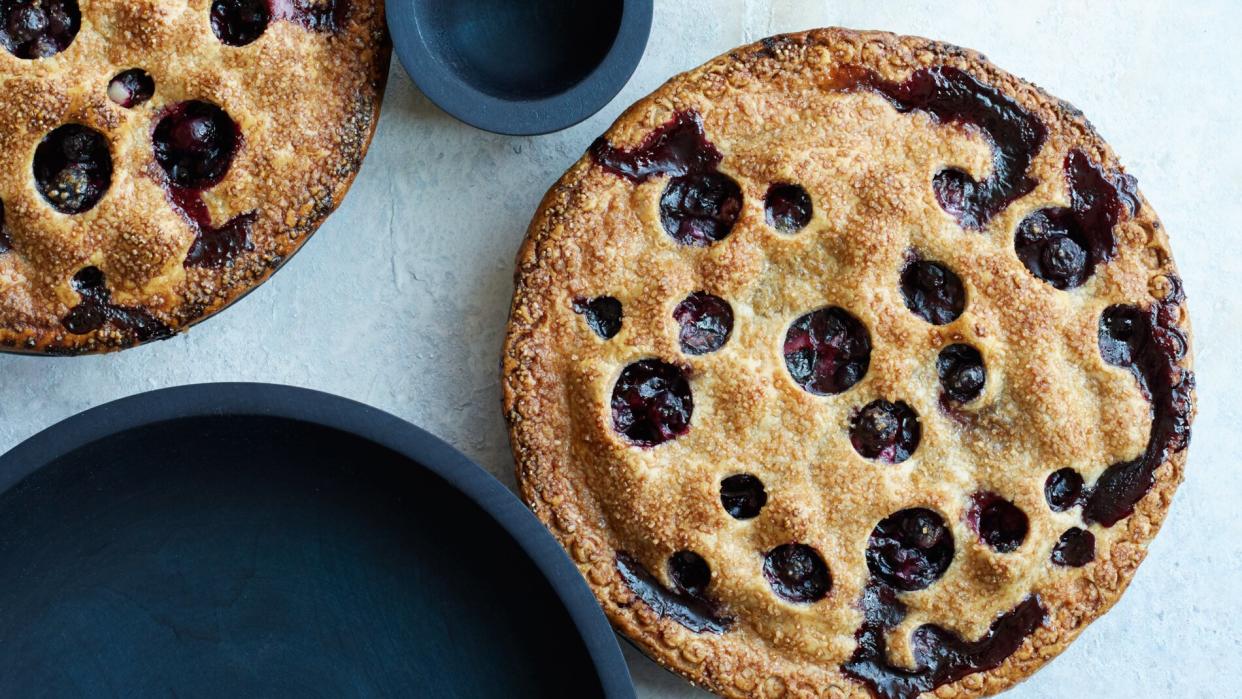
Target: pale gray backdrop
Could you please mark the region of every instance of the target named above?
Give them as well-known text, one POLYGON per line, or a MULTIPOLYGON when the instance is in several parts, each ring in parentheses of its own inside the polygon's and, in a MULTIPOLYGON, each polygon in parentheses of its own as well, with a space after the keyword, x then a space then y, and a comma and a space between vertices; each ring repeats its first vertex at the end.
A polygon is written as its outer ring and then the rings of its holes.
MULTIPOLYGON (((1236 697, 1242 677, 1242 620, 1238 612, 1242 563, 1238 481, 1242 335, 1242 124, 1238 86, 1242 79, 1242 2, 1058 2, 978 3, 959 0, 890 4, 864 0, 659 0, 647 54, 626 89, 596 116, 563 133, 535 138, 509 138, 480 132, 450 119, 421 96, 395 62, 374 147, 344 205, 283 271, 225 313, 181 337, 117 355, 66 360, 0 356, 0 451, 77 411, 126 395, 168 385, 225 380, 271 381, 317 388, 363 401, 412 420, 456 445, 512 486, 511 465, 500 409, 497 364, 511 289, 512 260, 531 214, 545 191, 624 108, 671 76, 742 43, 785 31, 832 25, 919 34, 978 49, 998 64, 1080 107, 1121 157, 1167 225, 1185 282, 1194 325, 1200 402, 1186 482, 1177 495, 1170 518, 1122 601, 1068 650, 1010 697, 1236 697)), ((627 649, 642 697, 692 697, 698 692, 627 649)))

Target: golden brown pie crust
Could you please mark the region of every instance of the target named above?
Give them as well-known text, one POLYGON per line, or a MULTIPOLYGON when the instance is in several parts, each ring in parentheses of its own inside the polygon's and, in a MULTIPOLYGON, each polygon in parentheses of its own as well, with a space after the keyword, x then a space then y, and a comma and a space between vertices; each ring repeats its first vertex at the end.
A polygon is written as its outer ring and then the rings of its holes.
POLYGON ((239 47, 224 45, 214 34, 209 20, 211 0, 81 0, 82 27, 67 50, 45 59, 22 60, 0 49, 0 193, 11 250, 0 254, 0 347, 23 352, 77 353, 107 351, 131 346, 144 339, 112 323, 85 334, 68 333, 62 319, 80 300, 69 280, 85 266, 102 269, 113 304, 148 312, 172 331, 179 331, 229 305, 264 280, 296 251, 340 202, 356 174, 374 132, 386 80, 390 51, 382 0, 350 0, 343 25, 331 30, 312 30, 296 22, 274 19, 255 42, 239 47), (154 122, 170 105, 200 99, 223 107, 240 128, 242 140, 226 176, 202 196, 214 226, 251 211, 258 213, 249 237, 253 247, 220 268, 184 265, 197 229, 170 204, 152 146, 154 122), (106 135, 114 169, 110 189, 93 209, 73 216, 53 210, 35 187, 31 168, 36 147, 49 131, 64 123, 82 123, 106 135), (112 103, 107 94, 110 80, 121 71, 141 67, 155 79, 154 97, 131 110, 112 103))
MULTIPOLYGON (((1118 253, 1079 288, 1063 292, 1032 276, 1014 254, 1013 231, 1027 213, 1068 203, 1062 160, 1074 148, 1109 170, 1121 169, 1113 153, 1076 109, 992 65, 975 52, 916 37, 825 28, 741 47, 673 79, 626 111, 605 135, 612 145, 630 149, 682 110, 701 114, 707 136, 724 155, 720 169, 740 183, 746 203, 731 236, 707 248, 680 246, 662 229, 657 207, 666 176, 635 184, 584 156, 547 192, 517 257, 516 288, 502 363, 504 404, 522 497, 569 551, 615 626, 660 664, 723 696, 869 697, 866 687, 841 673, 863 618, 858 603, 868 575, 864 552, 874 523, 902 507, 930 507, 944 514, 958 544, 953 563, 939 583, 902 597, 910 614, 889 638, 889 660, 909 667, 911 629, 932 622, 973 640, 1028 594, 1038 593, 1047 611, 1045 622, 1000 665, 937 688, 936 697, 994 694, 1032 674, 1116 602, 1140 563, 1182 477, 1186 451, 1177 451, 1156 470, 1156 482, 1131 515, 1111 527, 1094 525, 1095 561, 1081 568, 1049 565, 1049 554, 1062 530, 1083 524, 1079 511, 1051 512, 1043 496, 1046 476, 1072 465, 1091 483, 1111 463, 1135 457, 1146 446, 1152 410, 1130 372, 1102 361, 1096 338, 1100 311, 1115 303, 1148 307, 1167 298, 1177 281, 1165 231, 1144 199, 1138 213, 1114 227, 1118 253), (921 67, 954 66, 1011 97, 1047 126, 1047 138, 1028 172, 1039 184, 993 219, 984 232, 965 231, 937 204, 928 181, 947 164, 983 176, 992 152, 981 134, 915 112, 899 113, 877 93, 837 91, 829 78, 835 66, 861 66, 899 82, 921 67), (780 343, 792 319, 824 305, 844 306, 868 327, 873 345, 870 368, 861 383, 838 395, 813 396, 790 380, 780 343), (649 356, 688 367, 695 405, 689 433, 653 448, 634 447, 613 429, 609 406, 613 384, 624 365, 649 356), (713 570, 709 593, 736 621, 727 633, 695 633, 639 601, 617 571, 616 553, 625 550, 671 588, 664 561, 681 548, 699 552, 713 570), (851 411, 876 398, 907 401, 920 415, 923 433, 917 455, 899 466, 870 463, 851 448, 847 433, 851 411), (929 325, 903 307, 897 273, 910 248, 949 264, 965 281, 969 301, 964 315, 946 326, 929 325), (832 592, 813 604, 790 603, 774 596, 761 571, 763 552, 792 540, 817 547, 832 570, 832 592), (726 298, 737 316, 732 335, 722 350, 696 357, 680 353, 672 308, 699 289, 726 298), (960 340, 976 345, 987 361, 988 387, 960 421, 937 408, 936 352, 960 340), (963 521, 969 494, 980 489, 1006 493, 1031 519, 1027 540, 1013 553, 995 553, 977 540, 963 521), (797 235, 780 234, 764 222, 763 195, 771 182, 800 182, 814 199, 814 219, 797 235), (720 507, 719 480, 741 471, 760 475, 769 500, 759 517, 739 522, 720 507), (625 311, 620 334, 604 341, 574 312, 574 300, 605 295, 619 298, 625 311)), ((1189 321, 1181 304, 1176 322, 1189 341, 1189 321)))

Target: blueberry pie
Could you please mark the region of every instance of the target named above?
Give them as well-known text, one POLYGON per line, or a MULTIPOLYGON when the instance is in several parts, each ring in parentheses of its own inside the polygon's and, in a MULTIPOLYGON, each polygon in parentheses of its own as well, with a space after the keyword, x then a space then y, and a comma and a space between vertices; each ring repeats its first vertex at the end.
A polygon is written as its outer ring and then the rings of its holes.
POLYGON ((1182 474, 1194 405, 1188 321, 1165 230, 1109 148, 1075 108, 994 67, 974 52, 919 38, 831 29, 769 39, 728 53, 671 81, 629 109, 545 196, 520 253, 503 363, 504 400, 522 495, 575 559, 615 626, 661 664, 724 696, 860 697, 977 696, 998 692, 1036 671, 1119 598, 1160 525, 1182 474))
POLYGON ((390 55, 381 2, 363 0, 0 0, 0 345, 8 350, 59 353, 107 351, 169 336, 228 305, 262 281, 295 252, 341 200, 359 166, 375 126, 390 55))

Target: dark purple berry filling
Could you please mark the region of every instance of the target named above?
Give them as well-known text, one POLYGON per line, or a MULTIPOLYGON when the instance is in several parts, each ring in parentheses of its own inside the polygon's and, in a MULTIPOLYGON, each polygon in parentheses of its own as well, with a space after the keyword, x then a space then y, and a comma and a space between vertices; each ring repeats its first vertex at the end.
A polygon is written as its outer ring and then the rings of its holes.
POLYGON ((966 301, 966 292, 958 275, 940 263, 922 260, 915 260, 906 265, 901 273, 900 287, 905 304, 909 310, 930 323, 937 325, 944 325, 958 318, 964 310, 966 301))
POLYGON ((800 316, 790 327, 784 340, 783 351, 787 368, 795 382, 808 392, 819 395, 835 394, 847 390, 863 378, 869 366, 871 347, 869 333, 859 320, 840 307, 828 307, 800 316))
POLYGON ((249 237, 258 214, 253 212, 237 216, 218 228, 200 227, 196 238, 188 252, 183 264, 187 267, 220 268, 230 266, 233 260, 241 254, 255 249, 249 237))
POLYGON ((640 563, 624 551, 616 554, 616 567, 624 582, 633 594, 662 618, 670 618, 695 633, 723 633, 729 629, 734 620, 721 614, 716 604, 702 597, 679 591, 671 590, 663 585, 640 563))
POLYGON ((972 202, 978 201, 981 197, 982 186, 966 173, 952 168, 939 171, 932 179, 932 190, 937 202, 945 212, 958 221, 963 228, 981 229, 985 223, 976 219, 977 212, 973 210, 972 202))
POLYGON ((0 199, 0 253, 6 252, 12 248, 12 242, 7 228, 5 224, 5 211, 3 201, 0 199))
POLYGON ((295 23, 313 31, 322 32, 334 32, 345 26, 351 4, 349 0, 270 0, 273 18, 295 23))
POLYGON ((933 190, 940 205, 966 229, 979 230, 1013 201, 1033 190, 1037 182, 1026 174, 1034 157, 1039 151, 1046 137, 1046 128, 1037 118, 1000 91, 977 80, 966 72, 947 66, 918 69, 904 83, 888 83, 870 71, 857 67, 842 69, 836 78, 843 89, 866 89, 881 93, 899 112, 924 111, 942 122, 977 128, 990 139, 993 153, 991 173, 985 180, 977 182, 965 173, 954 169, 943 170, 933 178, 933 190))
POLYGON ((756 517, 767 503, 767 494, 763 484, 758 478, 750 474, 736 474, 722 480, 720 490, 721 501, 724 508, 735 519, 744 520, 756 517))
POLYGON ((62 320, 62 325, 72 334, 84 335, 101 328, 109 323, 119 330, 129 334, 135 341, 142 342, 170 337, 173 333, 171 329, 145 310, 118 306, 112 303, 110 292, 106 285, 103 272, 95 266, 82 268, 71 280, 71 286, 80 298, 78 305, 74 306, 62 320))
POLYGON ((694 400, 683 368, 655 359, 645 359, 630 364, 622 371, 613 389, 611 404, 614 429, 625 436, 633 444, 646 447, 656 446, 689 432, 694 400))
POLYGON ((9 52, 21 59, 35 59, 49 57, 66 50, 80 29, 81 17, 77 0, 0 0, 0 41, 9 52))
POLYGON ((94 207, 110 187, 113 168, 108 143, 100 132, 79 124, 68 124, 59 127, 47 135, 36 148, 33 163, 33 172, 37 187, 42 195, 56 210, 66 214, 80 214, 94 207))
POLYGON ((679 340, 682 351, 691 355, 700 355, 716 351, 724 345, 730 336, 733 325, 733 314, 730 304, 722 298, 703 292, 695 292, 678 304, 673 313, 674 318, 680 325, 679 340))
POLYGON ((682 550, 673 554, 668 561, 668 573, 678 590, 693 597, 703 597, 711 579, 711 570, 706 561, 698 554, 689 550, 682 550))
POLYGON ((1093 561, 1095 556, 1095 537, 1090 531, 1075 527, 1064 532, 1059 539, 1051 554, 1051 561, 1058 566, 1071 567, 1081 567, 1093 561))
POLYGON ((217 38, 223 43, 230 46, 244 46, 256 40, 264 33, 271 19, 270 0, 213 0, 210 11, 210 24, 217 38))
POLYGON ((1081 150, 1073 149, 1067 155, 1063 163, 1064 170, 1071 201, 1070 207, 1083 230, 1087 232, 1093 248, 1110 257, 1115 251, 1115 243, 1111 229, 1124 218, 1134 216, 1140 208, 1136 177, 1117 171, 1106 171, 1094 162, 1081 150))
POLYGON ((257 217, 256 211, 239 215, 219 227, 212 226, 207 208, 201 199, 201 191, 170 186, 168 196, 174 208, 195 228, 196 236, 183 263, 187 267, 219 268, 229 266, 235 258, 244 252, 253 250, 250 234, 257 217))
POLYGON ((944 348, 940 353, 937 360, 937 369, 940 382, 943 389, 943 398, 956 403, 967 403, 979 397, 983 391, 986 381, 986 371, 981 354, 973 346, 958 343, 944 348))
POLYGON ((168 176, 168 197, 173 206, 196 230, 196 239, 187 253, 184 265, 190 267, 219 268, 229 266, 241 253, 254 250, 250 235, 257 216, 256 212, 242 213, 218 227, 212 225, 209 212, 201 197, 203 191, 217 184, 226 175, 241 141, 240 130, 224 110, 212 104, 200 101, 179 102, 166 110, 152 133, 156 159, 168 176))
POLYGON ((967 520, 972 530, 976 532, 984 543, 999 553, 1008 553, 1018 548, 1024 541, 1029 529, 1028 517, 1021 509, 996 493, 982 492, 973 495, 967 514, 967 520))
POLYGON ((248 45, 262 36, 271 22, 276 20, 292 22, 316 32, 335 32, 345 25, 350 6, 349 0, 213 0, 210 13, 211 26, 217 38, 226 45, 237 47, 248 45))
POLYGON ((1138 206, 1134 178, 1116 173, 1106 173, 1079 150, 1072 150, 1065 159, 1064 169, 1071 200, 1070 208, 1050 208, 1037 211, 1026 217, 1019 226, 1015 238, 1015 249, 1018 256, 1033 275, 1059 289, 1070 289, 1081 285, 1093 272, 1096 266, 1110 260, 1115 253, 1114 227, 1124 216, 1133 215, 1138 206))
POLYGON ((850 429, 850 441, 858 453, 866 458, 893 464, 906 461, 917 448, 921 434, 921 426, 916 413, 909 405, 900 401, 894 403, 880 399, 867 404, 853 418, 850 429))
POLYGON ((132 108, 148 101, 153 96, 155 87, 153 78, 145 71, 139 68, 135 68, 118 73, 109 83, 108 96, 113 102, 124 108, 132 108))
POLYGON ((594 160, 607 170, 639 184, 654 176, 670 176, 660 201, 661 222, 666 232, 683 245, 706 246, 723 239, 731 232, 742 209, 742 193, 736 181, 716 170, 723 156, 706 137, 700 116, 694 111, 677 112, 672 119, 648 135, 640 145, 629 150, 615 148, 602 137, 596 140, 589 149, 594 160))
POLYGON ((798 232, 810 222, 813 211, 811 198, 804 188, 795 184, 775 184, 770 186, 765 198, 765 213, 767 223, 781 233, 790 234, 798 232))
POLYGON ((707 138, 699 115, 692 111, 676 112, 672 119, 652 132, 635 148, 628 150, 615 148, 602 136, 591 145, 589 151, 595 161, 608 171, 639 184, 654 176, 666 175, 673 177, 694 173, 714 172, 723 156, 707 138))
POLYGON ((796 603, 809 603, 817 601, 826 596, 831 589, 832 581, 827 565, 820 554, 814 549, 804 544, 792 543, 776 547, 766 554, 763 567, 764 576, 775 593, 784 600, 796 603))
MULTIPOLYGON (((1101 315, 1098 336, 1099 349, 1103 358, 1109 365, 1133 368, 1136 363, 1135 358, 1149 340, 1148 333, 1144 332, 1147 322, 1147 314, 1141 309, 1135 306, 1112 306, 1101 315)), ((1139 375, 1139 381, 1143 382, 1143 377, 1139 375)))
POLYGON ((1083 509, 1084 522, 1111 526, 1132 513, 1137 503, 1149 492, 1155 481, 1155 471, 1173 453, 1183 450, 1189 441, 1194 373, 1180 367, 1180 362, 1187 352, 1186 337, 1178 327, 1178 307, 1183 299, 1179 280, 1169 276, 1172 288, 1165 301, 1153 303, 1145 310, 1135 306, 1111 306, 1102 313, 1099 325, 1099 349, 1105 362, 1129 369, 1152 404, 1153 415, 1147 447, 1138 458, 1109 466, 1086 494, 1083 509))
POLYGON ((589 327, 600 337, 606 340, 615 336, 621 329, 623 317, 623 310, 621 302, 612 296, 601 296, 589 299, 579 298, 573 301, 573 310, 577 313, 583 315, 589 327))
POLYGON ((867 564, 871 574, 900 591, 912 591, 926 588, 940 578, 948 568, 954 556, 953 537, 940 515, 926 508, 910 508, 894 513, 880 522, 872 532, 866 553, 867 564))
POLYGON ((912 651, 915 661, 915 670, 890 663, 887 656, 886 635, 905 619, 906 609, 897 592, 875 578, 864 589, 861 605, 865 620, 856 633, 858 645, 851 659, 841 666, 845 674, 867 685, 878 699, 913 699, 942 685, 956 681, 968 675, 996 668, 1020 647, 1025 639, 1045 622, 1046 612, 1039 597, 1034 595, 1028 597, 1011 610, 999 616, 980 639, 972 643, 937 625, 922 625, 912 635, 912 651))
POLYGON ((206 189, 218 183, 228 171, 240 141, 239 128, 222 108, 200 100, 177 103, 166 110, 154 129, 153 142, 156 160, 167 174, 172 185, 187 189, 206 189))
POLYGON ((673 178, 668 184, 660 200, 660 215, 663 228, 677 242, 684 245, 703 247, 722 240, 730 234, 742 209, 742 195, 739 185, 730 177, 718 172, 687 174, 673 178))
POLYGON ((1043 209, 1030 214, 1019 224, 1015 239, 1015 249, 1019 258, 1033 275, 1059 289, 1074 288, 1081 285, 1093 272, 1096 261, 1088 252, 1089 243, 1071 213, 1065 209, 1043 209))
POLYGON ((1084 497, 1084 479, 1077 471, 1070 467, 1066 467, 1050 474, 1046 480, 1044 490, 1045 497, 1050 509, 1057 512, 1065 511, 1083 503, 1084 497))

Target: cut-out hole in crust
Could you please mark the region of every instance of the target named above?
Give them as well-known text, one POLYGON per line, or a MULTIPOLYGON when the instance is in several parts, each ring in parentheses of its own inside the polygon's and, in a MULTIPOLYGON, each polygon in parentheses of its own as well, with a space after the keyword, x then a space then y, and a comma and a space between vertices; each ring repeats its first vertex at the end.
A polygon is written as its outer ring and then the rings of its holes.
POLYGON ((1020 224, 1015 235, 1015 250, 1020 260, 1033 275, 1059 289, 1067 289, 1080 286, 1093 272, 1096 261, 1088 251, 1090 243, 1070 212, 1064 209, 1043 209, 1030 214, 1020 224))
POLYGON ((168 176, 167 187, 169 201, 194 229, 195 237, 183 263, 187 267, 222 268, 230 266, 241 254, 254 250, 250 235, 258 217, 257 210, 240 214, 219 226, 213 225, 209 211, 202 197, 203 192, 224 179, 241 144, 240 130, 224 110, 217 106, 203 101, 180 102, 165 109, 153 132, 153 143, 156 159, 168 176))
POLYGON ((621 330, 623 319, 623 307, 619 300, 610 296, 601 296, 588 299, 584 298, 578 298, 573 301, 573 310, 584 317, 587 324, 595 334, 606 340, 615 336, 621 330))
POLYGON ((734 622, 730 617, 723 615, 716 604, 702 597, 691 595, 683 591, 672 590, 666 587, 640 563, 626 552, 618 552, 615 559, 617 570, 629 590, 661 618, 669 618, 695 633, 725 633, 734 622))
POLYGON ((57 128, 47 135, 36 148, 33 160, 33 172, 37 188, 49 204, 59 212, 72 215, 86 212, 96 206, 111 185, 113 168, 110 150, 106 139, 100 132, 80 124, 67 124, 57 128))
POLYGON ((880 699, 913 699, 973 673, 985 672, 998 666, 1021 647, 1024 640, 1044 624, 1048 614, 1037 594, 1029 596, 1012 609, 998 616, 979 640, 969 641, 940 626, 925 624, 915 629, 910 640, 915 669, 889 662, 887 650, 887 635, 905 619, 907 608, 900 600, 898 592, 880 580, 872 579, 864 589, 861 602, 864 621, 856 633, 857 646, 853 656, 841 666, 844 674, 864 684, 880 699))
POLYGON ((143 309, 123 307, 112 303, 110 290, 106 286, 104 274, 98 267, 90 266, 82 269, 71 279, 71 286, 80 298, 78 305, 74 306, 62 320, 62 324, 69 333, 83 335, 101 329, 108 323, 137 342, 169 338, 174 333, 168 326, 143 309))
POLYGON ((239 128, 223 109, 207 102, 194 100, 176 104, 166 109, 153 131, 153 145, 156 160, 167 174, 172 185, 187 189, 206 189, 218 183, 228 171, 240 141, 239 128))
POLYGON ((668 184, 660 200, 660 217, 663 228, 676 242, 686 246, 704 247, 723 240, 731 233, 742 208, 742 195, 740 187, 731 177, 719 172, 708 172, 685 175, 673 178, 668 184))
POLYGON ((966 302, 966 292, 961 280, 956 273, 940 263, 923 260, 914 260, 906 265, 901 272, 900 283, 901 292, 906 306, 909 310, 924 320, 935 325, 944 325, 957 319, 964 310, 966 302))
POLYGON ((744 473, 730 476, 722 480, 720 490, 722 506, 735 519, 744 520, 756 517, 767 503, 767 493, 761 480, 753 475, 744 473))
POLYGON ((173 206, 194 229, 195 238, 183 262, 184 266, 217 269, 230 266, 240 254, 254 250, 250 235, 258 216, 257 212, 250 212, 238 215, 221 226, 213 226, 209 212, 199 190, 169 186, 168 197, 173 206))
POLYGON ((866 458, 886 463, 894 464, 906 461, 917 448, 921 435, 921 426, 916 412, 906 403, 899 401, 895 403, 880 399, 867 404, 853 417, 850 427, 850 441, 857 452, 866 458))
POLYGON ((606 170, 636 183, 642 183, 652 177, 665 175, 673 177, 694 173, 714 172, 723 157, 720 151, 707 139, 700 116, 695 111, 679 111, 669 121, 653 131, 636 147, 628 150, 614 147, 602 135, 589 148, 592 158, 606 170))
POLYGON ((778 546, 765 555, 763 567, 764 575, 775 594, 786 601, 797 603, 813 603, 825 597, 831 589, 832 583, 830 572, 824 560, 817 550, 807 545, 798 543, 791 543, 778 546))
POLYGON ((274 0, 272 3, 273 19, 295 23, 309 30, 322 33, 337 32, 346 25, 352 5, 352 0, 274 0))
POLYGON ((1093 561, 1095 556, 1095 537, 1090 531, 1075 527, 1064 532, 1054 547, 1051 554, 1051 561, 1058 566, 1067 567, 1082 567, 1093 561))
POLYGON ((655 359, 645 359, 627 365, 621 373, 612 392, 611 407, 614 429, 635 446, 654 447, 689 432, 693 406, 693 398, 684 368, 655 359))
POLYGON ((886 82, 872 71, 856 66, 838 68, 833 78, 840 89, 866 89, 882 94, 898 112, 923 111, 941 122, 975 127, 987 137, 992 147, 992 165, 989 177, 977 182, 966 173, 951 168, 940 171, 933 177, 932 188, 939 205, 965 229, 980 230, 1013 201, 1033 191, 1038 182, 1027 175, 1032 161, 1046 139, 1047 129, 1039 119, 1001 91, 954 67, 938 66, 918 69, 902 83, 886 82))
POLYGON ((1114 172, 1110 173, 1097 166, 1081 151, 1074 149, 1066 157, 1064 163, 1065 176, 1072 206, 1066 208, 1047 208, 1033 212, 1019 224, 1015 237, 1015 252, 1031 274, 1058 289, 1071 289, 1082 285, 1091 275, 1097 266, 1110 260, 1117 251, 1113 229, 1122 219, 1135 213, 1140 205, 1133 177, 1114 172))
POLYGON ((1070 467, 1066 467, 1050 474, 1046 480, 1044 490, 1045 498, 1049 507, 1052 511, 1059 512, 1065 511, 1082 504, 1084 495, 1084 479, 1077 471, 1070 467))
POLYGON ((210 10, 210 23, 214 34, 225 45, 236 47, 249 45, 261 37, 273 21, 284 21, 294 23, 312 31, 324 33, 335 32, 345 26, 351 5, 350 0, 213 0, 210 10))
POLYGON ((1171 289, 1164 301, 1151 303, 1145 310, 1136 306, 1111 306, 1100 315, 1098 343, 1102 358, 1109 364, 1128 368, 1137 381, 1139 390, 1150 400, 1153 413, 1147 447, 1137 458, 1110 465, 1097 479, 1083 501, 1084 522, 1110 526, 1133 513, 1137 504, 1154 486, 1156 469, 1174 453, 1184 449, 1189 440, 1194 374, 1180 365, 1188 347, 1185 335, 1178 326, 1180 314, 1178 308, 1183 299, 1180 280, 1169 275, 1171 289))
POLYGON ((971 528, 985 544, 998 553, 1008 553, 1017 549, 1026 538, 1029 528, 1029 521, 1027 515, 1013 503, 993 492, 981 492, 973 495, 967 514, 967 521, 971 528))
POLYGON ((12 242, 6 225, 4 201, 0 200, 0 253, 6 252, 12 249, 12 242))
POLYGON ((703 292, 695 292, 680 302, 672 314, 679 325, 679 341, 681 349, 685 354, 700 355, 716 351, 724 345, 730 336, 733 326, 733 312, 729 303, 722 298, 703 292))
POLYGON ((871 534, 866 554, 867 565, 872 575, 900 591, 912 591, 926 588, 942 577, 954 557, 954 544, 952 534, 939 514, 926 508, 910 508, 895 513, 878 523, 871 534))
POLYGON ((986 381, 986 369, 980 352, 970 345, 959 343, 944 348, 937 357, 937 372, 943 390, 942 399, 954 403, 963 404, 974 400, 982 394, 986 381))
POLYGON ((107 92, 110 99, 119 106, 126 108, 132 108, 149 101, 154 94, 155 86, 153 78, 145 71, 139 68, 134 68, 122 72, 113 77, 109 84, 107 92))
POLYGON ((796 184, 772 184, 765 195, 765 212, 766 222, 777 231, 786 234, 795 234, 809 224, 813 214, 813 205, 810 197, 804 188, 796 184))
POLYGON ((13 55, 22 59, 36 59, 50 57, 63 51, 69 47, 80 29, 81 15, 77 0, 0 0, 0 43, 13 55))
POLYGON ((805 314, 794 321, 788 330, 783 345, 783 352, 787 369, 795 382, 805 390, 816 395, 827 395, 841 393, 858 383, 866 374, 870 362, 871 346, 869 333, 859 320, 840 307, 827 307, 805 314))
POLYGON ((271 19, 270 0, 213 0, 210 10, 210 23, 215 36, 223 43, 229 46, 240 47, 254 42, 265 32, 271 19))
POLYGON ((688 550, 682 550, 673 554, 668 561, 668 572, 670 577, 678 590, 693 597, 703 597, 711 580, 711 569, 705 560, 696 552, 688 550))
POLYGON ((676 112, 671 120, 654 130, 637 146, 631 149, 616 148, 601 136, 589 149, 592 158, 606 170, 636 183, 642 183, 655 176, 670 176, 659 202, 661 226, 674 240, 683 245, 703 247, 722 240, 729 235, 741 211, 743 198, 740 187, 732 178, 717 171, 723 155, 706 137, 701 117, 694 111, 676 112))

